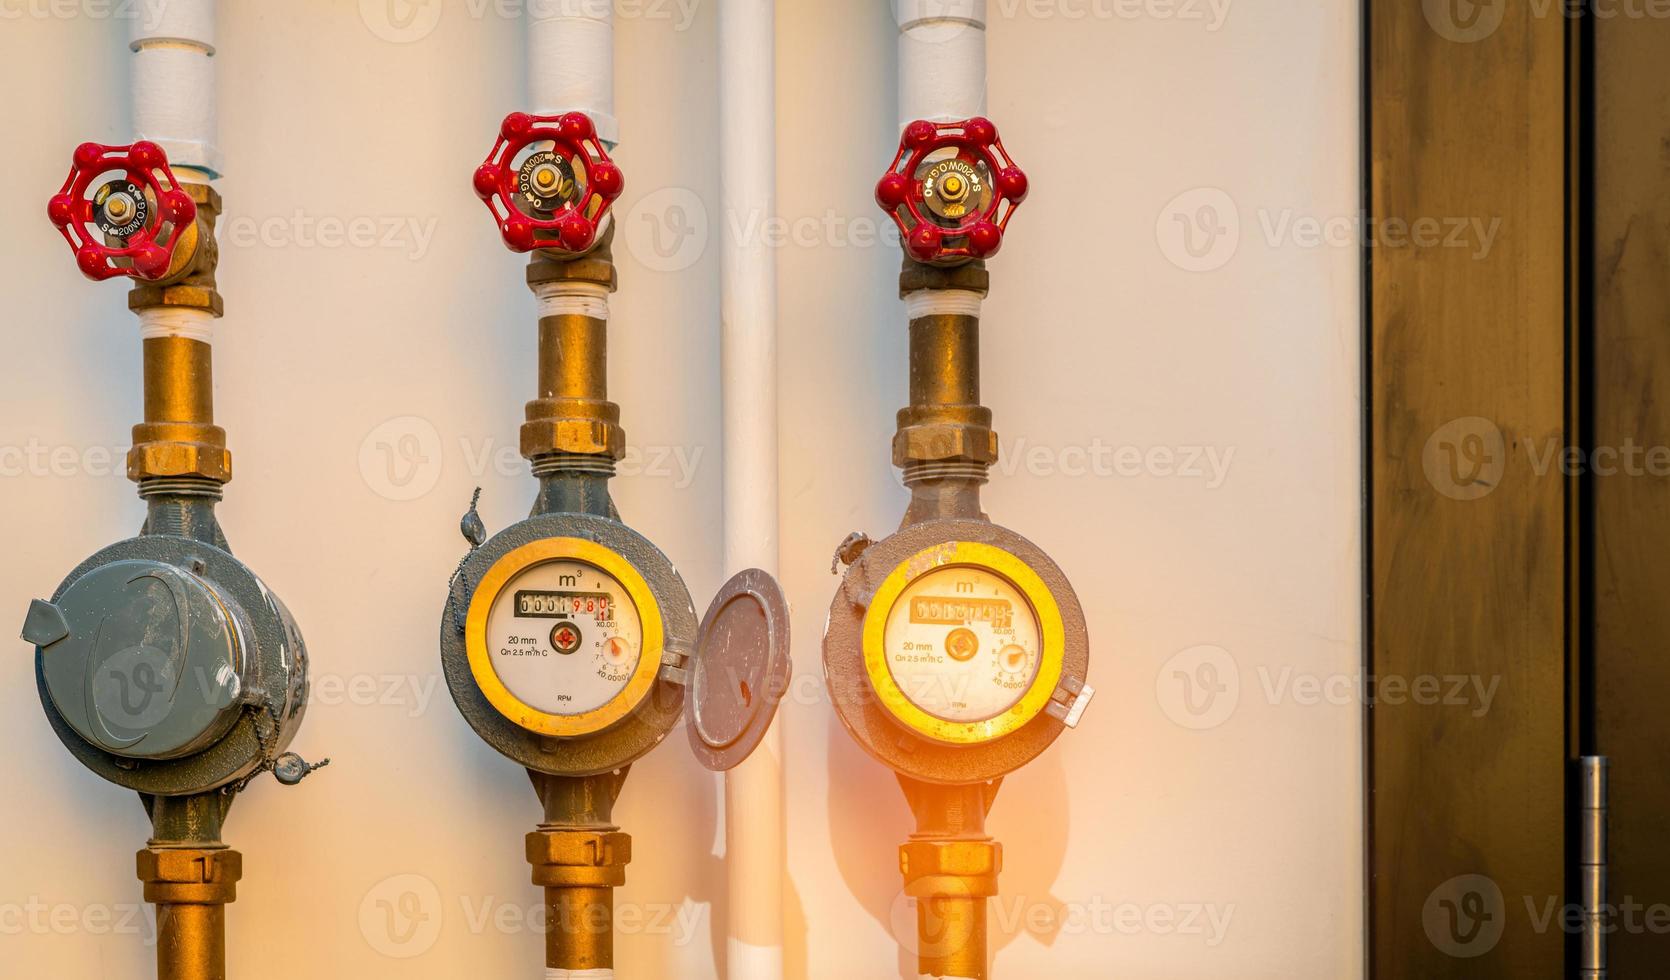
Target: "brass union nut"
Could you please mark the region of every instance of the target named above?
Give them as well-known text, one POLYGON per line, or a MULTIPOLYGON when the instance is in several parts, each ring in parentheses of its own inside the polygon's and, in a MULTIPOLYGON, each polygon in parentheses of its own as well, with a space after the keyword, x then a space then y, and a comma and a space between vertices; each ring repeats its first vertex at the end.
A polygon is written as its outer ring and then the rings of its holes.
POLYGON ((526 271, 526 282, 531 287, 552 281, 579 281, 600 284, 613 293, 618 287, 618 273, 612 258, 612 244, 616 222, 611 221, 593 248, 578 257, 548 250, 535 250, 526 271))
POLYGON ((231 849, 148 849, 136 853, 137 877, 144 883, 144 895, 148 902, 182 904, 225 904, 235 900, 235 886, 242 876, 242 855, 231 849))
POLYGON ((232 474, 231 452, 224 447, 199 443, 166 441, 139 443, 130 448, 127 461, 128 478, 134 481, 159 477, 198 476, 224 484, 230 481, 232 474))
POLYGON ((930 462, 959 459, 988 464, 995 463, 1000 455, 996 431, 987 426, 947 422, 929 422, 900 427, 896 432, 891 446, 894 466, 902 467, 911 462, 930 462))
POLYGON ((625 869, 631 858, 631 837, 620 831, 533 831, 526 837, 526 856, 532 866, 532 882, 543 887, 570 888, 611 888, 625 885, 625 869))
POLYGON ((142 282, 131 289, 128 295, 129 309, 134 312, 159 306, 178 307, 203 310, 218 318, 224 316, 224 299, 213 286, 190 285, 185 283, 167 286, 142 282))
POLYGON ((951 289, 972 291, 985 295, 990 291, 990 276, 983 260, 977 260, 950 267, 941 267, 922 264, 906 256, 902 265, 899 282, 899 289, 901 298, 918 291, 928 289, 951 289))
POLYGON ((959 895, 972 896, 993 895, 997 893, 997 878, 1002 869, 1002 845, 993 841, 910 841, 900 846, 900 868, 906 884, 907 893, 921 897, 925 895, 959 895))
POLYGON ((616 831, 538 831, 530 832, 526 838, 527 858, 531 864, 571 867, 601 867, 624 866, 631 861, 631 839, 629 834, 616 831))
POLYGON ((569 418, 540 418, 526 421, 520 429, 520 454, 529 459, 552 453, 605 456, 617 460, 624 458, 626 445, 624 430, 621 426, 597 419, 569 418))

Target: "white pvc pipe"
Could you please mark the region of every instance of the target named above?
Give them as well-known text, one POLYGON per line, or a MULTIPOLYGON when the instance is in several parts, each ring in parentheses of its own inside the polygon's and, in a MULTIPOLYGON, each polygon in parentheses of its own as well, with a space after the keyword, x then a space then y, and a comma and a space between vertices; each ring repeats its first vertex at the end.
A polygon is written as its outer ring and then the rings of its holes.
POLYGON ((213 59, 215 52, 216 0, 150 0, 136 5, 129 21, 133 117, 136 136, 161 145, 177 175, 182 181, 208 182, 222 175, 222 160, 218 142, 217 102, 213 59))
POLYGON ((591 117, 600 139, 611 147, 619 142, 619 128, 614 107, 613 38, 614 0, 526 0, 527 28, 527 63, 530 111, 544 115, 581 110, 591 117))
MULTIPOLYGON (((727 575, 753 566, 775 575, 779 567, 775 253, 762 237, 738 232, 775 213, 774 0, 723 0, 718 9, 720 200, 723 233, 720 267, 725 568, 727 575)), ((781 980, 783 973, 783 876, 785 872, 781 730, 775 721, 751 757, 725 776, 725 821, 728 886, 727 957, 729 980, 781 980)))
POLYGON ((987 0, 893 0, 895 17, 899 28, 899 99, 900 127, 919 119, 940 122, 955 121, 986 114, 986 56, 987 0))

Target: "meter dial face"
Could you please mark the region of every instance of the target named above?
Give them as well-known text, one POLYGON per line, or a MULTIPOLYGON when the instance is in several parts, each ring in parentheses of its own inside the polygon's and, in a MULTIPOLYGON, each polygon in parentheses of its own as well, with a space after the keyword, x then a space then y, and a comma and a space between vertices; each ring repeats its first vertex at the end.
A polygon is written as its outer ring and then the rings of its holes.
POLYGON ((899 595, 888 612, 883 639, 887 668, 906 699, 932 716, 952 722, 979 722, 997 717, 1011 709, 1032 686, 1040 668, 1042 643, 1039 621, 1026 598, 1013 582, 989 568, 966 565, 939 568, 915 579, 899 595))
POLYGON ((486 647, 492 669, 509 693, 523 704, 549 715, 575 716, 594 711, 619 697, 637 672, 643 650, 643 628, 639 610, 621 582, 598 567, 582 561, 561 559, 536 564, 515 575, 495 596, 486 620, 486 647))

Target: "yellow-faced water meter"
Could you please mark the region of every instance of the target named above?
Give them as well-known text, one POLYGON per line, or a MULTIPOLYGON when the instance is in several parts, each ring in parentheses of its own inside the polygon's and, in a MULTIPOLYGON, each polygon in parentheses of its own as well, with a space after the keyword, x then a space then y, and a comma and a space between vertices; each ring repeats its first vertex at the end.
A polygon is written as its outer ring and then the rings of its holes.
POLYGON ((1013 733, 1044 711, 1061 675, 1064 633, 1060 607, 1041 577, 1011 552, 975 541, 956 541, 924 550, 893 569, 881 583, 863 621, 863 647, 867 677, 890 714, 920 735, 951 744, 977 744, 1013 733))
POLYGON ((878 542, 854 533, 837 550, 837 563, 849 566, 831 605, 823 646, 825 671, 838 716, 861 747, 897 773, 918 825, 898 856, 907 895, 916 901, 918 969, 923 976, 987 978, 986 899, 996 894, 1003 850, 985 831, 985 817, 1004 777, 1038 756, 1067 728, 1076 726, 1090 699, 1086 621, 1073 589, 1056 563, 1035 544, 986 518, 979 492, 999 451, 989 409, 979 403, 979 310, 990 284, 983 260, 998 252, 1008 220, 1028 191, 1026 177, 1006 154, 991 121, 976 117, 958 122, 914 122, 906 126, 893 165, 876 186, 876 199, 898 224, 907 253, 899 284, 910 321, 910 404, 899 412, 892 453, 912 497, 900 530, 878 542))
POLYGON ((1088 645, 1083 614, 1069 583, 1054 562, 1034 545, 1006 529, 983 520, 936 518, 908 525, 888 538, 847 551, 852 560, 831 608, 824 644, 826 672, 842 722, 870 753, 905 776, 943 785, 996 780, 1042 752, 1087 706, 1088 645))
POLYGON ((526 278, 539 303, 538 397, 527 403, 520 445, 540 483, 531 515, 488 538, 472 503, 461 527, 472 549, 455 572, 440 629, 441 660, 452 696, 471 728, 498 751, 529 770, 545 816, 524 842, 535 884, 544 888, 547 908, 546 963, 553 976, 610 977, 613 966, 612 889, 623 884, 633 842, 613 821, 612 809, 631 765, 685 721, 691 750, 707 769, 725 771, 745 760, 764 736, 787 685, 790 665, 787 603, 774 578, 754 568, 740 573, 723 586, 699 623, 683 578, 661 551, 620 519, 608 488, 626 444, 618 407, 607 399, 605 352, 609 295, 616 287, 609 206, 624 182, 586 114, 573 112, 548 117, 513 113, 503 121, 494 149, 475 174, 474 185, 512 251, 532 252, 526 278))

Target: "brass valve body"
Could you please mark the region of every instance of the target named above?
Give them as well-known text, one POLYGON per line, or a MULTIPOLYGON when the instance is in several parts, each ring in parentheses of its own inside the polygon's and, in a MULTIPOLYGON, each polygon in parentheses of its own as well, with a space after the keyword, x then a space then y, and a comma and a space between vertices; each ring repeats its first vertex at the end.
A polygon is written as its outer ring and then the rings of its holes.
MULTIPOLYGON (((538 364, 539 397, 527 403, 520 438, 521 455, 531 460, 554 454, 595 456, 619 461, 625 454, 625 433, 620 424, 619 407, 607 399, 607 321, 579 314, 559 314, 539 319, 538 364)), ((529 287, 555 282, 587 282, 614 291, 617 280, 611 252, 612 227, 595 250, 578 258, 566 258, 547 252, 536 252, 526 272, 529 287)))
POLYGON ((151 847, 137 853, 137 875, 143 883, 145 900, 157 905, 157 980, 226 980, 225 906, 235 900, 236 884, 242 875, 241 853, 228 848, 180 849, 151 847))
POLYGON ((175 250, 173 263, 163 279, 154 282, 136 281, 129 293, 128 304, 131 311, 164 306, 199 309, 221 318, 224 313, 224 300, 217 290, 216 277, 218 246, 215 236, 215 225, 222 208, 222 197, 209 185, 186 183, 179 188, 189 195, 198 208, 196 221, 180 233, 183 237, 181 247, 175 250))

